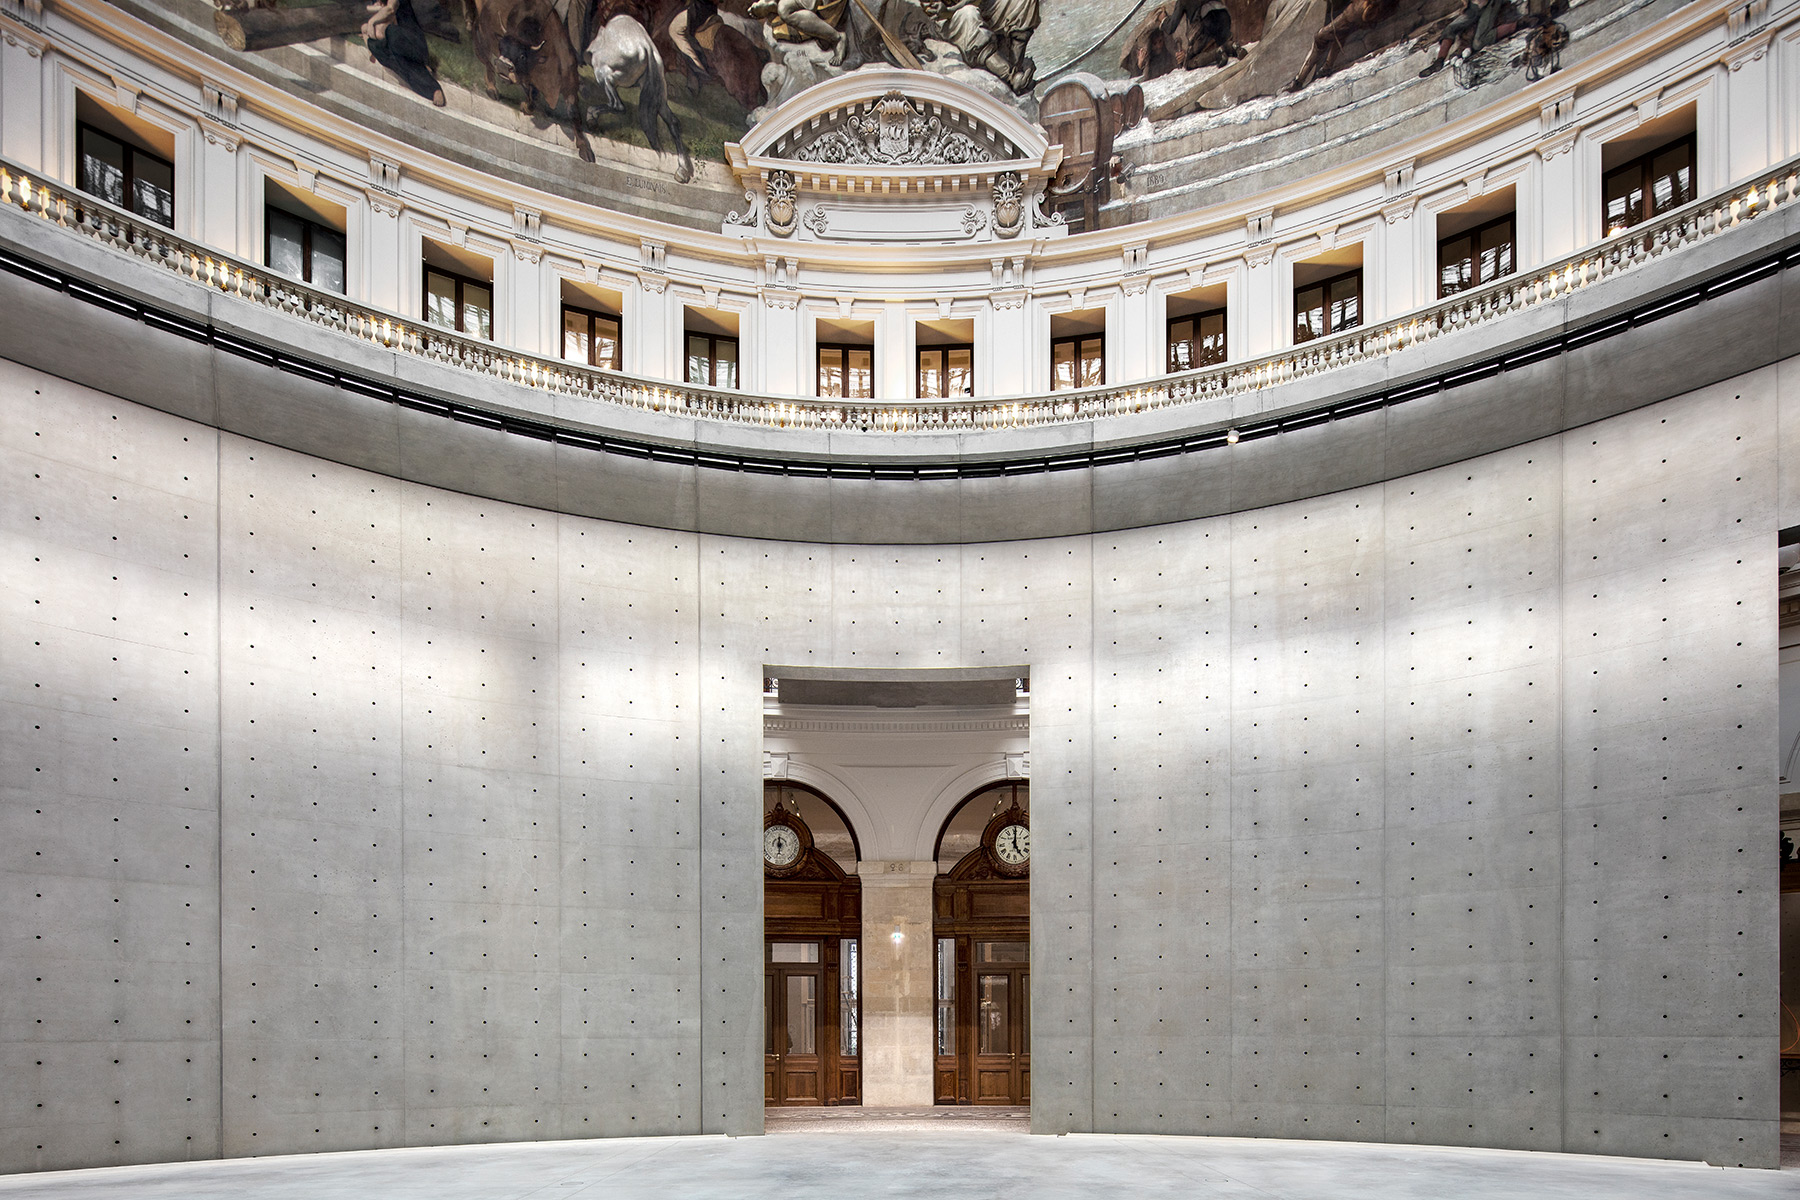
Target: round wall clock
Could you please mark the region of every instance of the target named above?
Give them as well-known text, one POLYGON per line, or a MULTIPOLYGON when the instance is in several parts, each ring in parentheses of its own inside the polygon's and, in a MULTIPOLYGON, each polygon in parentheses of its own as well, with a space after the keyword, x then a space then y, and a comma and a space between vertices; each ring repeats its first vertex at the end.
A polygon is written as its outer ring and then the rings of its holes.
POLYGON ((998 874, 1015 877, 1027 875, 1030 864, 1030 833, 1027 813, 1015 803, 1010 808, 994 817, 983 832, 982 842, 992 867, 998 874))
POLYGON ((810 830, 797 814, 789 811, 778 800, 776 806, 766 814, 763 844, 765 875, 779 877, 792 874, 804 865, 813 842, 810 830))

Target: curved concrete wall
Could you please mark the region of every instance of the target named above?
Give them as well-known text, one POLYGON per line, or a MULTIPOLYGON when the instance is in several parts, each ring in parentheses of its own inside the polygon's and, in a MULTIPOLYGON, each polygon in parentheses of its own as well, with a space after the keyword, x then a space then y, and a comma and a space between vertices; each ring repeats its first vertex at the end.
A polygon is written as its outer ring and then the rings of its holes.
POLYGON ((760 675, 763 662, 896 667, 1030 663, 1033 677, 1035 1128, 1387 1139, 1776 1163, 1775 536, 1796 515, 1796 402, 1788 363, 1556 435, 1433 470, 1272 507, 1119 533, 959 546, 837 546, 655 530, 447 492, 278 448, 8 364, 0 370, 4 548, 4 962, 0 980, 0 1170, 441 1142, 760 1129, 760 675))

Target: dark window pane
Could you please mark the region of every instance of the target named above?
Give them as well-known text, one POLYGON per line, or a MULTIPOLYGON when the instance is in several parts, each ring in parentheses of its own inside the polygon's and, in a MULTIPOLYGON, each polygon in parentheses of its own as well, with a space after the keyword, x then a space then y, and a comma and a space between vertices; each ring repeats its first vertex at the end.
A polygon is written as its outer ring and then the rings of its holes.
POLYGON ((1064 341, 1052 343, 1052 390, 1064 390, 1076 387, 1076 346, 1074 342, 1064 341))
POLYGON ((1296 292, 1295 303, 1295 325, 1294 342, 1299 343, 1319 338, 1325 333, 1324 289, 1319 287, 1309 287, 1296 292))
POLYGON ((125 206, 125 148, 120 142, 84 126, 80 131, 82 150, 78 171, 78 187, 83 191, 121 207, 125 206))
POLYGON ((315 224, 312 231, 311 281, 314 286, 327 291, 342 293, 346 292, 346 239, 344 234, 315 224))
POLYGON ((833 347, 823 347, 817 351, 817 396, 831 398, 841 398, 845 395, 844 356, 842 349, 833 347))
POLYGON ((711 385, 711 356, 710 339, 703 335, 689 334, 687 338, 687 382, 691 384, 711 385))
POLYGON ((270 269, 295 279, 305 279, 305 262, 304 255, 306 222, 288 213, 272 208, 266 211, 268 253, 268 265, 270 269))
POLYGON ((1104 337, 1095 337, 1083 340, 1080 344, 1080 370, 1079 386, 1084 387, 1098 386, 1104 384, 1104 337))
POLYGON ((943 351, 936 349, 920 349, 918 353, 918 398, 929 399, 943 398, 944 394, 943 371, 943 351))
POLYGON ((132 208, 139 216, 160 224, 173 227, 173 171, 172 164, 150 155, 133 150, 131 154, 132 161, 133 187, 132 208))
POLYGON ((1334 333, 1360 325, 1360 274, 1335 280, 1331 285, 1330 331, 1334 333))

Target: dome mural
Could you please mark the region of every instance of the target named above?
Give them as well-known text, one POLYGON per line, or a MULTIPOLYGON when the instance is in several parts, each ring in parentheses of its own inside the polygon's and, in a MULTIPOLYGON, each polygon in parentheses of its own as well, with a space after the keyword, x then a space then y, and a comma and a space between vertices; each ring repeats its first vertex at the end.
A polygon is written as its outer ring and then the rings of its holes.
POLYGON ((1350 131, 1308 141, 1328 154, 1334 137, 1365 153, 1408 132, 1405 116, 1472 107, 1557 71, 1562 64, 1679 6, 1670 0, 1235 0, 678 0, 214 0, 122 0, 125 8, 310 99, 417 147, 611 208, 711 228, 738 197, 725 151, 766 114, 819 82, 873 67, 927 70, 1002 100, 1065 145, 1065 161, 1047 196, 1079 230, 1167 214, 1157 194, 1215 182, 1219 146, 1327 122, 1348 110, 1379 109, 1350 131))

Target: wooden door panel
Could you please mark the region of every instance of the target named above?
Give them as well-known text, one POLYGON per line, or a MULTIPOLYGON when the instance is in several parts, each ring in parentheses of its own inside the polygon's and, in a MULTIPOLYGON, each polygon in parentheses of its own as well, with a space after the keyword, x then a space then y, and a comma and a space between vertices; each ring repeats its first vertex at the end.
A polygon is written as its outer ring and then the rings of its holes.
POLYGON ((992 1067, 978 1063, 975 1070, 976 1086, 974 1090, 974 1102, 985 1104, 1013 1104, 1013 1075, 1010 1063, 992 1067))
POLYGON ((785 1103, 794 1104, 818 1103, 820 1099, 818 1067, 791 1063, 785 1064, 784 1076, 786 1088, 785 1103))

